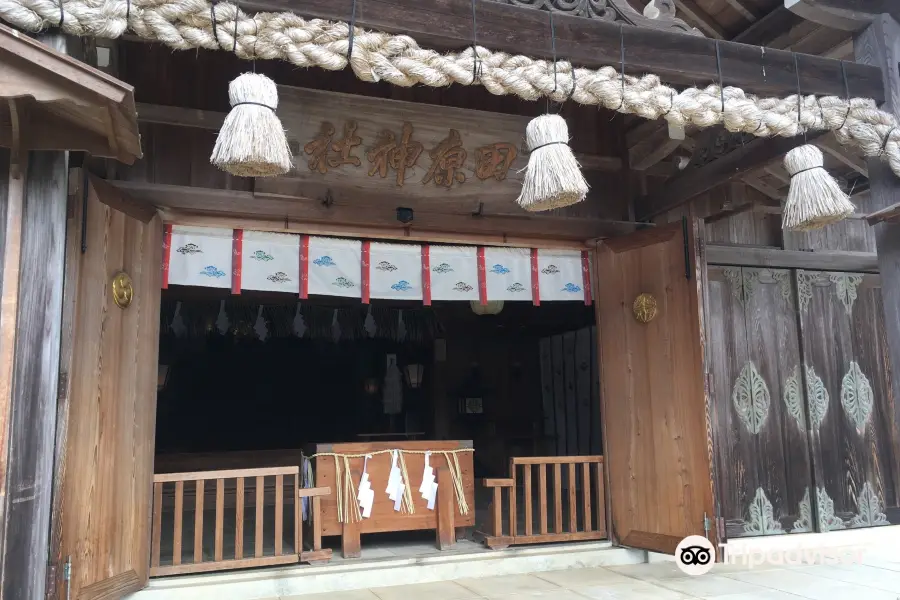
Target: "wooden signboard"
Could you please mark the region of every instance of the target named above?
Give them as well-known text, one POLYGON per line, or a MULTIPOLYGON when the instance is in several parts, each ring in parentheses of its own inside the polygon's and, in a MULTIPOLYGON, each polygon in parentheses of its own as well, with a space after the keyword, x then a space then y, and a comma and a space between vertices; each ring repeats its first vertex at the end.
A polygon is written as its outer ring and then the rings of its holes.
POLYGON ((256 180, 256 192, 337 201, 352 198, 357 206, 361 202, 394 202, 393 206, 419 206, 471 201, 473 211, 482 201, 487 212, 526 214, 516 204, 527 159, 524 136, 529 117, 509 115, 280 86, 278 113, 285 128, 294 153, 294 170, 283 177, 256 180))

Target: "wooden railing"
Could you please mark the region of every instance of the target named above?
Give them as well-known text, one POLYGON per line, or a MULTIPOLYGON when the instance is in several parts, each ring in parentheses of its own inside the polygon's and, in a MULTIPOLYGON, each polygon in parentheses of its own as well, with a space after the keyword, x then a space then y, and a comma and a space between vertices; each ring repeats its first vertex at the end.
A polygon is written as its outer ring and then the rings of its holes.
POLYGON ((316 518, 321 497, 330 493, 329 488, 300 488, 299 467, 282 467, 160 474, 154 475, 154 498, 153 505, 150 576, 161 576, 303 562, 318 562, 330 559, 331 551, 321 549, 321 525, 316 518), (304 551, 300 500, 305 497, 310 498, 310 508, 313 512, 312 550, 304 551), (245 519, 249 509, 254 509, 252 518, 253 534, 252 557, 245 557, 245 519), (186 538, 193 541, 193 553, 190 561, 184 561, 183 545, 186 538), (163 528, 163 521, 170 519, 170 528, 163 528), (185 513, 193 513, 186 526, 185 513), (268 525, 266 515, 268 508, 272 509, 268 525), (226 538, 234 540, 226 549, 226 538), (212 512, 209 522, 204 518, 212 512), (226 536, 226 524, 229 532, 234 534, 226 536), (205 534, 211 534, 212 544, 205 534), (286 515, 290 522, 285 527, 286 515))
POLYGON ((570 456, 566 457, 538 457, 512 458, 510 467, 511 477, 507 479, 485 479, 484 486, 493 489, 489 529, 484 540, 490 548, 501 549, 511 545, 595 540, 607 538, 603 464, 603 456, 570 456), (519 509, 518 499, 520 488, 524 507, 519 509), (507 527, 504 533, 504 512, 507 512, 507 527), (503 510, 504 495, 507 501, 508 511, 503 510), (548 467, 552 467, 552 478, 548 477, 548 467), (536 491, 534 477, 535 469, 537 473, 536 491))

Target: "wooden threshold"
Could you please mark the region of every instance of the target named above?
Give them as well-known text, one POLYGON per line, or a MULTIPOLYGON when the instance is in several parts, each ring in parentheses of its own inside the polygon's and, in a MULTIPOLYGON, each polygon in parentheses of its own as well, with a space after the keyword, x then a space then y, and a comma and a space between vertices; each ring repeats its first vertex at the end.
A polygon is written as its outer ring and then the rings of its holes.
POLYGON ((492 548, 500 548, 513 545, 525 545, 547 543, 573 542, 603 540, 608 538, 606 531, 600 531, 550 534, 514 536, 485 536, 485 543, 492 548))
POLYGON ((299 557, 296 553, 288 555, 231 560, 194 564, 186 564, 151 567, 149 576, 156 577, 196 573, 200 573, 256 567, 295 564, 299 563, 299 557))

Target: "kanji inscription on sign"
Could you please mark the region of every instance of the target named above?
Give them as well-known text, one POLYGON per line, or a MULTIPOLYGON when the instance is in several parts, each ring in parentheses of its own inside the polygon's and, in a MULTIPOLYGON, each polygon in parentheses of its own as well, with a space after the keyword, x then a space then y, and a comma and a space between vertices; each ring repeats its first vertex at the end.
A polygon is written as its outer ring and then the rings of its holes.
MULTIPOLYGON (((432 201, 465 202, 465 209, 477 210, 482 203, 500 210, 519 210, 515 204, 528 160, 524 139, 529 117, 445 106, 284 86, 279 86, 279 116, 294 150, 294 168, 284 176, 256 180, 253 192, 278 197, 300 197, 312 200, 335 199, 339 202, 367 202, 377 206, 404 198, 414 198, 426 205, 432 201)), ((446 210, 460 210, 459 206, 447 204, 446 210)))
MULTIPOLYGON (((385 128, 379 133, 365 155, 369 165, 367 171, 368 177, 379 177, 384 179, 391 175, 399 188, 407 182, 407 171, 416 165, 425 150, 424 144, 414 138, 414 126, 409 122, 403 122, 399 137, 393 129, 385 128)), ((361 167, 361 159, 353 154, 355 148, 363 143, 363 139, 356 135, 358 126, 355 120, 346 120, 343 126, 343 137, 334 141, 336 130, 331 121, 323 121, 316 135, 304 145, 304 152, 308 155, 307 166, 310 171, 326 174, 329 170, 343 166, 361 167)), ((465 148, 462 136, 458 130, 450 128, 448 134, 426 153, 430 163, 421 183, 447 188, 464 184, 467 180, 465 169, 469 154, 465 148)), ((503 182, 518 153, 514 144, 503 142, 498 142, 475 149, 474 172, 478 180, 484 181, 492 178, 503 182)))

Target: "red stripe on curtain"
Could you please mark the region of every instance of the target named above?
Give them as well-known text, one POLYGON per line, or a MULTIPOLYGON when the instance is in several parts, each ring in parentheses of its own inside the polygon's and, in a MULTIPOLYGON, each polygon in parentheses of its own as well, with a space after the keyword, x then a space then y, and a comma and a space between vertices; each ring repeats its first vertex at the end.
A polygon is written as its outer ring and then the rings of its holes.
POLYGON ((172 235, 172 224, 164 224, 163 249, 163 255, 162 276, 161 289, 168 289, 169 274, 171 253, 172 235))
POLYGON ((363 304, 370 304, 370 249, 371 241, 362 241, 361 264, 361 300, 363 304))
POLYGON ((300 270, 300 284, 299 297, 302 299, 308 299, 309 275, 309 235, 300 235, 300 262, 299 266, 300 270))
POLYGON ((538 256, 538 249, 532 247, 531 252, 531 278, 533 301, 533 306, 540 306, 540 286, 539 279, 538 256))
POLYGON ((242 257, 243 229, 233 229, 232 269, 232 294, 239 295, 241 291, 242 257))
POLYGON ((486 305, 488 300, 487 298, 486 279, 485 252, 484 247, 479 246, 477 249, 477 259, 478 279, 479 297, 481 305, 486 305))
POLYGON ((581 251, 582 270, 584 297, 585 305, 592 305, 592 292, 589 253, 586 249, 581 251))
POLYGON ((422 278, 423 300, 423 304, 427 306, 431 305, 431 287, 430 264, 430 246, 424 243, 421 247, 421 260, 422 278))

